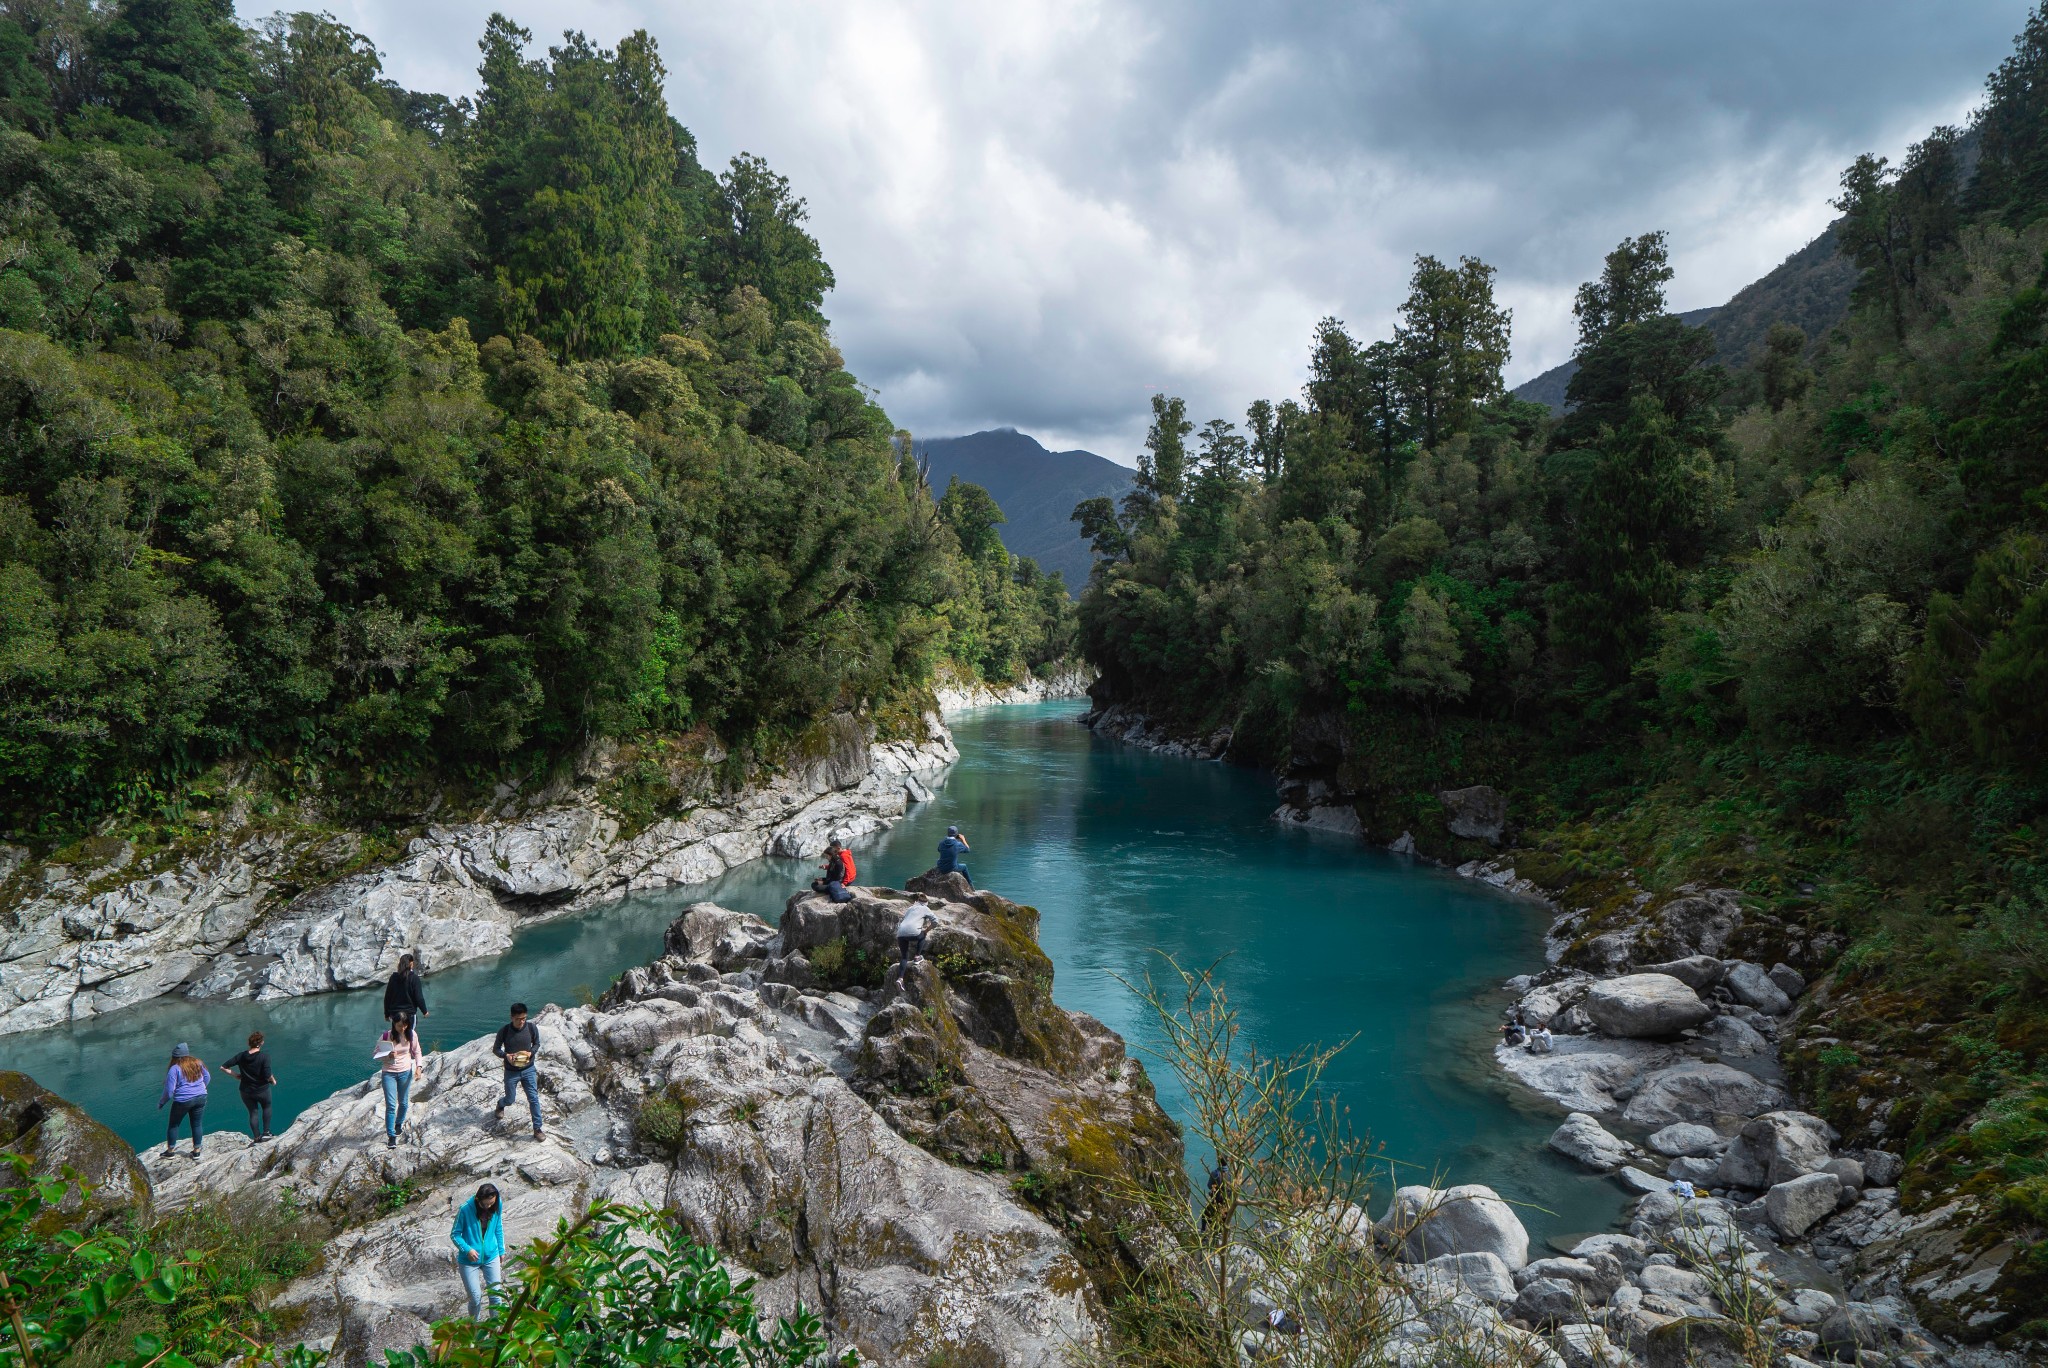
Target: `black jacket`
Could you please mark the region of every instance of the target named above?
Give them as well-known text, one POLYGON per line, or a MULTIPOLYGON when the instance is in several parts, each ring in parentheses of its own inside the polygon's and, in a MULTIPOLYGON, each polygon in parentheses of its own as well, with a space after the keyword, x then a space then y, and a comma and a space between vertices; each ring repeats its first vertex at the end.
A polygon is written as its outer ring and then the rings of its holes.
POLYGON ((416 971, 405 970, 394 973, 388 980, 384 995, 384 1012, 387 1019, 399 1011, 408 1012, 416 1018, 428 1011, 421 977, 416 971))

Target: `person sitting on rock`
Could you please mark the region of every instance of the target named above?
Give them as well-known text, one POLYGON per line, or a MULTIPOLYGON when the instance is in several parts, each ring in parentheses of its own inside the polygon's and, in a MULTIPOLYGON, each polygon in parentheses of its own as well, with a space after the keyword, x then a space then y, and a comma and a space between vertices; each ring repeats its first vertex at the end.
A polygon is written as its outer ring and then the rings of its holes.
POLYGON ((1511 1019, 1501 1027, 1504 1043, 1511 1048, 1523 1045, 1527 1038, 1527 1031, 1520 1019, 1511 1019))
POLYGON ((466 1292, 472 1319, 484 1319, 487 1287, 495 1287, 503 1281, 501 1263, 504 1247, 501 1203, 496 1185, 485 1183, 459 1209, 450 1236, 457 1250, 458 1271, 466 1292))
POLYGON ((397 970, 387 980, 383 1001, 385 1018, 389 1023, 402 1013, 416 1022, 429 1014, 425 1000, 423 981, 416 968, 416 957, 409 952, 400 957, 397 970))
POLYGON ((1526 1047, 1528 1052, 1534 1054, 1548 1054, 1553 1052, 1553 1034, 1547 1026, 1540 1025, 1533 1028, 1529 1033, 1526 1047))
POLYGON ((829 843, 821 870, 824 877, 812 881, 812 892, 825 894, 833 903, 844 903, 852 901, 854 894, 850 891, 857 873, 852 854, 836 839, 829 843))
POLYGON ((939 843, 935 872, 942 874, 956 872, 966 879, 971 890, 974 886, 968 870, 959 858, 971 848, 956 826, 948 826, 946 835, 939 843))
POLYGON ((518 1090, 524 1090, 529 1105, 533 1137, 537 1141, 543 1137, 542 1113, 538 1097, 537 1061, 540 1042, 537 1025, 528 1020, 527 1004, 520 1002, 511 1005, 509 1023, 498 1030, 492 1050, 503 1062, 504 1092, 494 1111, 494 1119, 503 1122, 505 1108, 512 1103, 518 1090))
POLYGON ((899 976, 905 973, 912 960, 921 961, 930 929, 938 924, 938 919, 922 900, 911 903, 896 929, 896 939, 899 950, 899 976))

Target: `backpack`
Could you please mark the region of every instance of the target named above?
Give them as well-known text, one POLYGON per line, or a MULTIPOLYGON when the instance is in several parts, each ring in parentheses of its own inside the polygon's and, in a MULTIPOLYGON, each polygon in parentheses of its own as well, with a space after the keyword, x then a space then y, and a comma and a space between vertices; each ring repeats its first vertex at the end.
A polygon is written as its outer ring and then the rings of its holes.
POLYGON ((841 854, 844 872, 840 881, 842 885, 850 887, 854 884, 857 873, 855 862, 850 849, 842 849, 841 854))

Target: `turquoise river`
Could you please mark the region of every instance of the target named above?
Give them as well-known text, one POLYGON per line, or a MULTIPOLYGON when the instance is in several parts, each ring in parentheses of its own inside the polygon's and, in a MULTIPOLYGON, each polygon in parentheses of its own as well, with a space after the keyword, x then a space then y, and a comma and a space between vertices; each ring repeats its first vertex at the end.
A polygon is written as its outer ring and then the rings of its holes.
MULTIPOLYGON (((1497 1079, 1488 1052, 1506 977, 1541 965, 1542 908, 1338 836, 1275 824, 1271 778, 1232 766, 1173 758, 1100 740, 1074 722, 1082 705, 1067 702, 973 710, 950 719, 962 754, 937 795, 888 832, 856 846, 863 882, 896 884, 927 867, 947 823, 959 823, 974 847, 969 864, 976 881, 1042 910, 1041 941, 1056 965, 1055 999, 1106 1021, 1144 1054, 1157 1035, 1124 983, 1142 978, 1164 952, 1193 967, 1217 961, 1250 1034, 1268 1052, 1352 1038, 1329 1078, 1405 1181, 1487 1182, 1518 1203, 1537 1241, 1611 1227, 1623 1198, 1613 1183, 1578 1173, 1543 1146, 1559 1112, 1497 1079)), ((162 1114, 155 1107, 168 1048, 182 1040, 215 1066, 260 1027, 277 1062, 279 1125, 310 1103, 370 1074, 370 1046, 382 1027, 380 988, 261 1004, 163 1001, 48 1031, 0 1037, 0 1059, 83 1105, 138 1146, 161 1141, 162 1114)), ((496 1029, 509 1001, 576 1003, 602 991, 621 970, 657 956, 663 929, 685 904, 706 898, 774 920, 807 866, 763 859, 707 885, 638 896, 523 932, 505 955, 429 974, 427 1042, 448 1045, 496 1029)), ((217 1080, 207 1127, 238 1130, 244 1122, 231 1080, 217 1080)), ((1179 1101, 1166 1068, 1153 1065, 1163 1102, 1174 1111, 1179 1101)))

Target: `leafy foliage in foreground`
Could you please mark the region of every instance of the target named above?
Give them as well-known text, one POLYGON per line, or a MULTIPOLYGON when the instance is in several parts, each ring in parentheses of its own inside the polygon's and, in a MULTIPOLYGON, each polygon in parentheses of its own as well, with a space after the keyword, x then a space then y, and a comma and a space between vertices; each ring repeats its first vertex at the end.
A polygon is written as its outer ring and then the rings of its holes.
POLYGON ((282 15, 244 30, 225 0, 9 0, 0 7, 0 233, 11 246, 0 264, 0 823, 57 831, 111 809, 147 808, 219 756, 256 752, 376 785, 428 771, 487 773, 597 737, 708 727, 739 747, 795 736, 830 710, 915 694, 944 655, 1006 680, 1062 635, 1030 568, 965 554, 886 416, 844 367, 821 312, 832 278, 788 182, 751 156, 714 175, 666 106, 660 55, 644 32, 603 50, 575 32, 542 54, 502 16, 487 24, 474 99, 407 91, 385 77, 371 41, 322 15, 282 15))
MULTIPOLYGON (((250 1294, 264 1292, 311 1266, 305 1251, 248 1279, 251 1251, 274 1251, 263 1230, 241 1225, 224 1241, 200 1250, 183 1245, 208 1220, 169 1222, 139 1229, 111 1223, 88 1229, 73 1228, 64 1215, 66 1197, 79 1191, 76 1175, 35 1176, 24 1156, 0 1155, 6 1186, 0 1186, 0 1365, 19 1368, 74 1362, 121 1368, 191 1368, 236 1360, 311 1368, 322 1357, 302 1347, 283 1353, 265 1345, 273 1326, 253 1305, 250 1294)), ((231 1234, 215 1216, 215 1237, 231 1234)))
MULTIPOLYGON (((34 1368, 73 1362, 103 1368, 207 1368, 232 1361, 316 1368, 326 1355, 300 1345, 287 1349, 270 1341, 290 1338, 260 1307, 266 1297, 309 1269, 315 1220, 301 1210, 273 1210, 251 1225, 245 1212, 231 1222, 220 1212, 181 1212, 156 1223, 113 1222, 78 1230, 59 1213, 76 1177, 36 1178, 22 1156, 4 1155, 7 1185, 0 1188, 0 1367, 34 1368)), ((750 1282, 733 1283, 712 1249, 692 1243, 669 1213, 600 1202, 522 1253, 488 1321, 451 1318, 436 1324, 432 1344, 385 1355, 391 1368, 478 1365, 672 1365, 676 1368, 794 1368, 823 1362, 829 1346, 817 1316, 802 1309, 764 1329, 753 1304, 750 1282)))
POLYGON ((803 1309, 765 1329, 753 1304, 751 1279, 734 1285, 712 1249, 690 1242, 671 1214, 650 1209, 598 1203, 574 1223, 561 1222, 554 1238, 537 1242, 522 1255, 522 1268, 506 1283, 500 1309, 483 1323, 454 1318, 437 1324, 432 1345, 385 1355, 391 1368, 415 1368, 545 1364, 602 1368, 608 1365, 670 1365, 680 1368, 799 1368, 823 1362, 829 1346, 818 1317, 803 1309))
POLYGON ((2048 914, 2048 192, 2048 11, 2040 11, 1989 85, 1975 179, 1958 130, 1937 128, 1896 166, 1868 156, 1844 171, 1835 243, 1859 276, 1854 313, 1825 339, 1776 328, 1744 374, 1724 374, 1709 336, 1664 311, 1668 262, 1660 233, 1624 241, 1578 295, 1579 363, 1561 419, 1498 393, 1505 321, 1483 267, 1420 259, 1395 337, 1363 346, 1331 319, 1317 331, 1304 396, 1199 428, 1180 399, 1158 399, 1139 491, 1119 509, 1099 500, 1075 511, 1099 558, 1081 607, 1083 648, 1113 695, 1196 732, 1232 725, 1238 755, 1338 770, 1378 832, 1442 832, 1437 789, 1482 781, 1509 789, 1520 826, 1518 867, 1590 907, 1699 879, 1738 886, 1800 923, 1837 929, 1850 944, 1820 1051, 1792 1061, 1844 1131, 1901 1144, 1915 1155, 1907 1196, 1978 1193, 2027 1250, 2012 1274, 2048 1309, 2048 1244, 2040 1234, 2048 1030, 2041 992, 2048 914))

